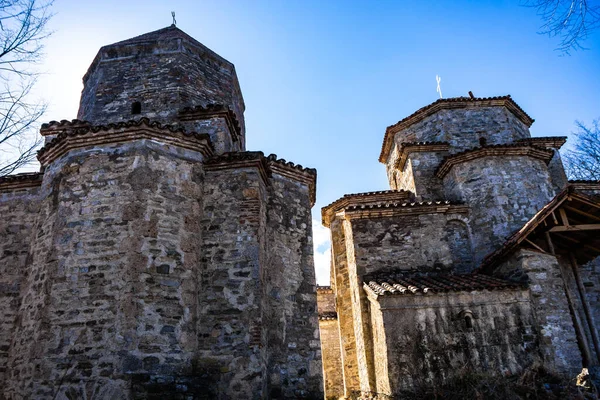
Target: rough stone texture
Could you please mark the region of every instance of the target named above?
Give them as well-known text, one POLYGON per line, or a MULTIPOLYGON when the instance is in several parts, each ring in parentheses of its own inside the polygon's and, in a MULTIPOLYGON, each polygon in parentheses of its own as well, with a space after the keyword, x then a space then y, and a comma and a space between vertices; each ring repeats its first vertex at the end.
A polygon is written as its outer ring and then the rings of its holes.
POLYGON ((416 270, 423 272, 445 272, 456 268, 467 273, 473 269, 472 250, 467 217, 463 214, 432 213, 387 218, 359 219, 352 220, 352 233, 357 265, 361 266, 359 276, 382 272, 403 270, 407 271, 416 270))
MULTIPOLYGON (((174 26, 163 29, 110 45, 101 48, 83 79, 84 86, 77 119, 88 121, 96 125, 147 117, 154 121, 172 124, 178 122, 178 114, 187 107, 220 104, 233 110, 241 124, 240 128, 241 142, 234 147, 232 143, 223 151, 245 150, 245 132, 243 114, 245 107, 234 66, 229 62, 174 26), (140 113, 132 114, 133 102, 140 102, 140 113)), ((197 123, 183 123, 189 130, 201 128, 197 123)), ((219 129, 213 123, 209 122, 211 129, 219 129)), ((214 140, 217 145, 221 140, 214 140)))
POLYGON ((327 399, 337 399, 343 396, 344 392, 344 386, 342 369, 343 369, 340 350, 340 336, 336 310, 335 297, 332 289, 328 287, 319 287, 317 292, 318 298, 320 337, 323 353, 323 369, 325 394, 327 392, 327 399))
POLYGON ((80 116, 93 121, 52 122, 41 127, 48 141, 38 156, 44 170, 43 181, 16 176, 0 179, 0 267, 3 273, 0 284, 0 399, 194 399, 323 398, 323 386, 310 211, 315 199, 316 171, 257 152, 243 152, 243 103, 232 66, 173 26, 102 49, 86 77, 80 116), (128 118, 129 101, 143 99, 141 120, 113 123, 128 118))
POLYGON ((569 285, 569 279, 565 275, 564 261, 559 261, 555 256, 526 250, 520 250, 498 270, 521 270, 526 273, 530 281, 529 285, 539 331, 540 349, 545 365, 553 370, 571 375, 577 374, 581 371, 582 359, 575 332, 574 324, 564 288, 565 284, 569 285))
MULTIPOLYGON (((3 189, 0 184, 0 238, 0 298, 0 388, 5 386, 5 375, 9 372, 7 368, 8 355, 19 306, 19 292, 28 262, 28 254, 29 244, 32 240, 32 233, 39 205, 38 196, 39 188, 37 187, 14 190, 3 189)), ((0 399, 3 395, 0 391, 0 399)))
POLYGON ((378 383, 376 393, 396 395, 402 390, 409 390, 415 386, 426 386, 441 385, 447 379, 467 368, 497 371, 502 374, 515 374, 534 361, 537 335, 528 292, 524 290, 496 292, 478 291, 452 296, 434 294, 426 296, 383 296, 371 301, 380 303, 372 309, 384 329, 378 331, 378 349, 375 353, 378 359, 376 363, 382 372, 386 369, 378 383), (472 315, 472 328, 465 321, 465 310, 472 315))
POLYGON ((509 235, 522 226, 555 196, 547 166, 542 161, 526 157, 508 157, 485 157, 454 166, 448 175, 444 176, 444 186, 449 199, 469 204, 471 210, 470 225, 473 232, 473 244, 476 263, 480 262, 483 257, 500 246, 509 235))
MULTIPOLYGON (((348 195, 322 209, 323 223, 331 229, 332 249, 331 275, 338 319, 340 354, 335 353, 330 330, 321 338, 325 366, 340 358, 343 366, 337 372, 325 368, 325 383, 334 380, 337 373, 343 373, 344 396, 399 395, 420 386, 434 387, 470 368, 504 376, 518 374, 526 367, 539 364, 572 379, 584 365, 594 367, 600 363, 597 336, 600 298, 595 287, 600 284, 594 264, 575 268, 563 254, 582 248, 576 260, 588 260, 598 253, 592 230, 567 226, 565 213, 553 208, 565 203, 574 220, 597 224, 596 208, 600 208, 598 182, 567 182, 557 149, 565 143, 565 137, 530 138, 529 127, 533 121, 509 96, 489 98, 460 98, 439 100, 387 128, 379 161, 385 164, 390 188, 403 196, 384 198, 377 192, 348 195), (494 275, 505 280, 485 283, 484 274, 494 275), (559 257, 547 237, 554 236, 561 252, 559 257), (591 196, 574 201, 574 192, 591 196), (552 224, 544 224, 544 218, 554 218, 552 224), (567 237, 571 231, 580 236, 567 237)), ((326 387, 326 397, 337 395, 337 389, 326 387)), ((324 308, 329 303, 319 300, 324 308)))
MULTIPOLYGON (((450 142, 451 153, 457 153, 464 150, 480 146, 480 139, 484 138, 487 144, 500 144, 514 142, 519 139, 530 137, 528 126, 507 109, 503 107, 478 107, 452 110, 442 110, 433 115, 427 117, 395 135, 394 147, 399 146, 403 143, 412 142, 450 142)), ((391 156, 386 164, 388 168, 394 168, 395 159, 391 156)))

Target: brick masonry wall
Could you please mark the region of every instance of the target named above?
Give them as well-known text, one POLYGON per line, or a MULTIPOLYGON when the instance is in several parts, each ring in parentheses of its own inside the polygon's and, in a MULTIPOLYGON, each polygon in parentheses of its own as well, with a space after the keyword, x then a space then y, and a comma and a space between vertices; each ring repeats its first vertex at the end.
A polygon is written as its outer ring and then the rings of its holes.
MULTIPOLYGON (((378 382, 378 392, 388 395, 399 395, 401 390, 410 390, 419 385, 438 386, 455 374, 471 369, 475 371, 486 370, 500 374, 517 373, 534 361, 536 353, 536 327, 528 292, 523 290, 434 294, 423 296, 401 295, 382 296, 375 300, 380 305, 372 308, 373 312, 381 314, 383 330, 376 331, 381 336, 376 339, 381 350, 387 349, 387 371, 389 375, 389 389, 384 379, 378 382), (472 328, 468 327, 462 314, 465 310, 473 313, 472 328)), ((381 356, 381 362, 385 361, 385 356, 381 356)))
MULTIPOLYGON (((13 335, 14 326, 17 318, 19 306, 19 291, 26 273, 29 245, 31 241, 39 206, 39 187, 12 191, 0 191, 0 257, 0 388, 5 386, 5 374, 11 374, 7 367, 9 349, 13 335)), ((0 390, 0 398, 2 398, 2 390, 0 390)))
POLYGON ((447 196, 452 200, 466 203, 471 207, 470 224, 473 234, 473 246, 475 250, 475 259, 476 265, 488 254, 497 249, 511 233, 520 228, 545 205, 553 198, 555 194, 547 167, 543 161, 527 157, 503 156, 505 157, 485 157, 455 165, 444 178, 444 184, 447 196))
POLYGON ((267 220, 267 268, 265 272, 265 296, 268 308, 265 321, 269 351, 268 357, 269 391, 270 398, 323 398, 323 377, 317 308, 316 278, 314 269, 312 235, 311 202, 307 186, 274 172, 270 180, 267 220))

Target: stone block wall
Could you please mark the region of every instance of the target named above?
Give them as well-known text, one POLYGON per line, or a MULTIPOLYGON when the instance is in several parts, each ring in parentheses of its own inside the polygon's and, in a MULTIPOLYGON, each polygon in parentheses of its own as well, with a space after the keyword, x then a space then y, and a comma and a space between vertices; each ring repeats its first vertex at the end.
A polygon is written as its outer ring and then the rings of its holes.
POLYGON ((335 295, 331 287, 317 287, 319 318, 320 338, 322 349, 323 374, 326 399, 337 399, 344 396, 344 382, 340 343, 340 333, 337 318, 335 295))
POLYGON ((559 261, 555 256, 527 250, 519 250, 495 272, 500 273, 512 270, 519 270, 525 272, 528 276, 533 308, 535 312, 539 335, 540 349, 543 361, 546 367, 569 376, 575 376, 581 371, 582 363, 582 356, 575 329, 573 317, 565 291, 565 283, 569 283, 568 277, 564 274, 563 269, 569 269, 560 265, 566 261, 559 261))
POLYGON ((234 66, 174 26, 171 26, 145 35, 101 48, 83 79, 84 88, 82 93, 78 118, 96 124, 124 121, 144 116, 163 123, 172 123, 180 110, 188 106, 220 104, 230 107, 238 117, 244 132, 243 120, 244 104, 234 66), (139 115, 132 115, 132 106, 133 102, 140 102, 141 108, 139 115))
POLYGON ((400 146, 404 143, 413 142, 449 142, 451 149, 451 153, 457 153, 464 150, 480 146, 480 138, 485 138, 487 144, 494 144, 511 143, 521 139, 530 137, 529 127, 505 107, 492 106, 488 107, 481 106, 455 109, 443 109, 432 115, 427 116, 395 134, 394 139, 394 146, 400 146))
MULTIPOLYGON (((35 179, 32 186, 16 188, 8 182, 4 184, 0 182, 0 246, 0 387, 6 387, 5 376, 11 374, 8 365, 8 356, 20 305, 19 292, 24 280, 28 273, 27 269, 29 245, 32 241, 35 224, 39 206, 39 187, 41 180, 35 179)), ((3 393, 0 389, 0 399, 3 393)))
POLYGON ((423 296, 407 295, 388 295, 370 299, 374 304, 371 310, 374 322, 380 329, 374 330, 377 353, 378 377, 376 393, 399 396, 402 390, 411 390, 422 385, 429 386, 439 386, 456 374, 484 370, 502 374, 517 373, 535 361, 537 334, 534 315, 527 290, 505 290, 431 294, 423 296), (464 312, 472 313, 472 327, 465 322, 464 312))
POLYGON ((555 194, 546 164, 541 160, 523 156, 488 156, 455 165, 444 178, 444 186, 449 199, 466 203, 471 207, 470 226, 473 233, 473 246, 476 250, 474 258, 477 265, 488 254, 497 249, 511 233, 520 228, 556 195, 555 194))
POLYGON ((269 184, 266 245, 268 249, 264 277, 265 292, 264 297, 267 309, 264 322, 269 352, 267 356, 269 391, 268 395, 272 398, 323 398, 323 377, 317 308, 316 280, 313 257, 311 205, 310 191, 307 185, 285 175, 285 171, 279 170, 272 161, 269 167, 274 169, 269 184))
POLYGON ((456 269, 470 271, 472 267, 472 250, 470 238, 471 234, 466 223, 466 215, 462 214, 429 213, 401 216, 386 218, 352 219, 353 244, 355 251, 356 263, 361 269, 360 276, 377 272, 418 270, 424 272, 446 272, 456 269))
POLYGON ((11 382, 6 391, 9 397, 53 397, 59 390, 65 396, 106 398, 123 396, 130 391, 129 376, 169 376, 191 374, 193 352, 196 346, 195 327, 197 308, 197 262, 199 258, 199 226, 203 173, 196 162, 165 153, 166 147, 141 141, 96 152, 72 152, 46 168, 38 223, 31 249, 30 273, 23 285, 20 319, 15 331, 15 342, 10 351, 11 382))

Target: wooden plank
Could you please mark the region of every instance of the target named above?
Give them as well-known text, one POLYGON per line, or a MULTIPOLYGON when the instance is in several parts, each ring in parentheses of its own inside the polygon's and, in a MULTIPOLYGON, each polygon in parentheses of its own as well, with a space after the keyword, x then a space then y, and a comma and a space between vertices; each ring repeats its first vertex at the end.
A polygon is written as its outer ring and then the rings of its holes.
POLYGON ((593 219, 597 221, 600 221, 600 217, 594 215, 572 207, 568 206, 564 206, 564 208, 574 213, 584 216, 588 218, 593 219))
POLYGON ((548 252, 528 239, 525 239, 525 243, 526 242, 541 252, 547 254, 548 252))
POLYGON ((567 217, 566 214, 565 210, 562 208, 559 209, 559 214, 561 218, 561 220, 564 226, 568 226, 570 225, 567 217))
POLYGON ((558 232, 579 231, 600 230, 600 224, 583 224, 579 225, 575 225, 559 226, 554 227, 549 230, 549 232, 558 232))

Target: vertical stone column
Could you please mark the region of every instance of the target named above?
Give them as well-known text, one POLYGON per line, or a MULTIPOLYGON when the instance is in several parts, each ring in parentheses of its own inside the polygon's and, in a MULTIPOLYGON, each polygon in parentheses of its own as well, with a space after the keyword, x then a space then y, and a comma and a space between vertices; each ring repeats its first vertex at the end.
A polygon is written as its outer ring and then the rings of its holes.
POLYGON ((355 337, 358 368, 358 374, 360 382, 360 388, 363 393, 369 393, 373 391, 375 387, 373 359, 373 345, 370 321, 368 300, 362 286, 362 276, 365 274, 364 267, 357 264, 355 252, 360 251, 354 241, 352 231, 352 222, 346 219, 343 223, 345 238, 348 272, 348 276, 350 283, 351 298, 355 337))
POLYGON ((341 357, 343 366, 344 390, 344 395, 348 398, 352 393, 360 391, 360 382, 359 377, 356 344, 353 315, 352 292, 350 280, 348 272, 348 266, 346 248, 346 240, 342 221, 338 219, 331 220, 330 226, 332 242, 332 254, 334 270, 337 307, 337 311, 340 334, 341 357))
POLYGON ((266 338, 263 326, 263 270, 265 263, 266 190, 263 167, 259 162, 252 165, 218 163, 207 167, 204 200, 204 218, 202 222, 203 236, 201 266, 201 292, 199 296, 199 310, 198 331, 199 349, 196 365, 197 371, 207 377, 206 388, 208 394, 226 396, 237 399, 262 398, 266 389, 266 338))
POLYGON ((273 168, 273 172, 270 180, 267 225, 267 236, 268 260, 264 280, 266 284, 265 297, 269 308, 265 315, 265 323, 268 339, 269 395, 275 398, 323 398, 321 355, 319 337, 319 323, 317 315, 317 294, 315 290, 316 281, 313 258, 311 206, 309 186, 284 175, 273 168))

